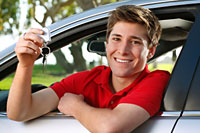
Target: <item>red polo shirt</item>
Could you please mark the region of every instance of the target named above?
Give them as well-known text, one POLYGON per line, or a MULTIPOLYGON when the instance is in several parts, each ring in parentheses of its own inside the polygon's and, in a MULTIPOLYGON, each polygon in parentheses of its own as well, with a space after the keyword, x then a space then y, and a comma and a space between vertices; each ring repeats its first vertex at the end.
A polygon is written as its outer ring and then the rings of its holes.
POLYGON ((149 72, 147 65, 138 78, 131 84, 127 87, 117 93, 113 94, 109 86, 109 77, 111 73, 110 67, 104 66, 98 66, 89 71, 85 71, 70 75, 71 76, 67 77, 60 82, 55 84, 51 87, 55 92, 60 99, 66 92, 77 94, 81 94, 84 95, 85 101, 90 105, 94 107, 105 108, 109 108, 114 109, 119 103, 125 103, 134 104, 139 106, 146 110, 152 116, 159 111, 160 106, 164 89, 168 81, 170 75, 169 72, 158 70, 153 72, 149 72))

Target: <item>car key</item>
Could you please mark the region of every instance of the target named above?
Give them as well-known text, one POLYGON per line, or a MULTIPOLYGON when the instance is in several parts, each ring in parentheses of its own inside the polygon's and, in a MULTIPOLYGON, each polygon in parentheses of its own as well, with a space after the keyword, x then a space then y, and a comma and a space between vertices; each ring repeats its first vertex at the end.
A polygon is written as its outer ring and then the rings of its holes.
POLYGON ((50 48, 45 45, 44 45, 42 49, 42 52, 41 53, 43 57, 42 64, 43 62, 43 72, 44 72, 46 64, 47 64, 47 57, 50 52, 50 48))
POLYGON ((44 33, 43 35, 38 34, 39 36, 43 38, 44 42, 44 43, 41 49, 41 54, 43 57, 42 64, 43 62, 43 71, 44 73, 45 66, 47 63, 47 55, 51 52, 49 47, 47 45, 51 40, 50 33, 48 28, 43 28, 42 31, 43 29, 44 33))

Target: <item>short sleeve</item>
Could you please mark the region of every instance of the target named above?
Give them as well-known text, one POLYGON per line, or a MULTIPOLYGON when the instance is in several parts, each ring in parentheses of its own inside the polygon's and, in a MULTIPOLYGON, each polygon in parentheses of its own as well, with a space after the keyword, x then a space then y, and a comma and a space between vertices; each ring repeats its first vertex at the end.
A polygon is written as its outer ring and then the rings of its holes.
POLYGON ((94 80, 104 69, 109 68, 104 66, 103 66, 99 66, 92 69, 93 70, 88 70, 76 73, 69 76, 59 82, 53 84, 50 88, 52 88, 59 98, 59 99, 66 93, 81 94, 85 94, 84 88, 94 80))
POLYGON ((59 98, 60 99, 64 94, 68 92, 72 92, 73 90, 74 75, 72 75, 68 77, 64 79, 63 79, 59 82, 54 83, 50 88, 52 88, 59 98))
POLYGON ((81 91, 79 86, 84 84, 86 78, 84 77, 87 75, 88 71, 84 71, 82 72, 76 73, 69 76, 64 79, 63 79, 59 82, 57 82, 50 87, 51 88, 52 88, 59 98, 60 99, 65 93, 69 93, 80 94, 81 91))
POLYGON ((134 104, 139 106, 146 110, 152 117, 154 115, 159 111, 161 102, 163 95, 164 90, 168 82, 168 80, 170 76, 169 72, 165 71, 158 70, 150 73, 143 79, 124 97, 119 101, 119 105, 121 103, 125 103, 134 104))

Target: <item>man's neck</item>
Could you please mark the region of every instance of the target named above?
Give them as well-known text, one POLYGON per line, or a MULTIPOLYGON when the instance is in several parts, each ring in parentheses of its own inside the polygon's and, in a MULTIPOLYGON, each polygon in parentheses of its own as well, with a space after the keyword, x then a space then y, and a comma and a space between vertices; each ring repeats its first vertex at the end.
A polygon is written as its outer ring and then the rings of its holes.
POLYGON ((141 73, 139 73, 135 75, 130 77, 116 77, 115 75, 111 74, 109 81, 109 82, 111 89, 112 93, 117 93, 117 92, 122 90, 127 87, 134 82, 141 73))

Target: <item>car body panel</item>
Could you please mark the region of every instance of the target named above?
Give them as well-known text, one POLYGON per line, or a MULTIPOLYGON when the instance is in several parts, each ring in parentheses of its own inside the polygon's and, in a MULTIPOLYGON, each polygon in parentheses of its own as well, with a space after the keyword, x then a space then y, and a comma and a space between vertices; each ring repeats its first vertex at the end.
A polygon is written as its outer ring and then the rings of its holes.
POLYGON ((183 115, 179 120, 174 131, 176 133, 196 133, 200 131, 200 111, 185 111, 184 110, 183 115))
POLYGON ((134 133, 161 133, 159 132, 165 133, 169 133, 171 132, 174 125, 174 124, 180 115, 181 112, 179 111, 165 111, 161 113, 163 114, 162 115, 158 115, 155 117, 150 118, 149 120, 134 130, 134 133))
MULTIPOLYGON (((49 113, 46 115, 30 121, 26 122, 17 122, 7 119, 6 114, 1 113, 3 114, 0 115, 0 120, 1 124, 0 125, 1 133, 7 133, 9 130, 9 133, 31 133, 44 131, 50 133, 70 132, 71 133, 86 132, 84 133, 89 132, 85 127, 80 124, 80 122, 72 117, 64 115, 60 113, 49 113), (8 127, 9 124, 9 129, 8 127)), ((169 133, 171 130, 174 124, 180 113, 181 112, 162 112, 164 113, 160 116, 159 116, 152 118, 146 122, 141 126, 134 130, 134 133, 142 133, 146 132, 151 133, 158 133, 162 128, 162 133, 169 133)))
POLYGON ((198 63, 196 66, 195 72, 193 78, 193 79, 190 86, 191 89, 190 89, 187 100, 185 107, 186 112, 188 110, 199 111, 200 109, 200 101, 199 103, 200 99, 200 58, 199 56, 198 63))
POLYGON ((72 117, 63 115, 62 114, 58 114, 56 115, 51 113, 47 115, 42 117, 43 118, 37 118, 37 119, 26 122, 18 122, 10 120, 5 116, 2 115, 0 118, 0 132, 3 133, 37 133, 41 132, 56 133, 67 132, 74 133, 78 133, 82 132, 86 133, 89 132, 85 127, 80 124, 80 122, 72 117))

